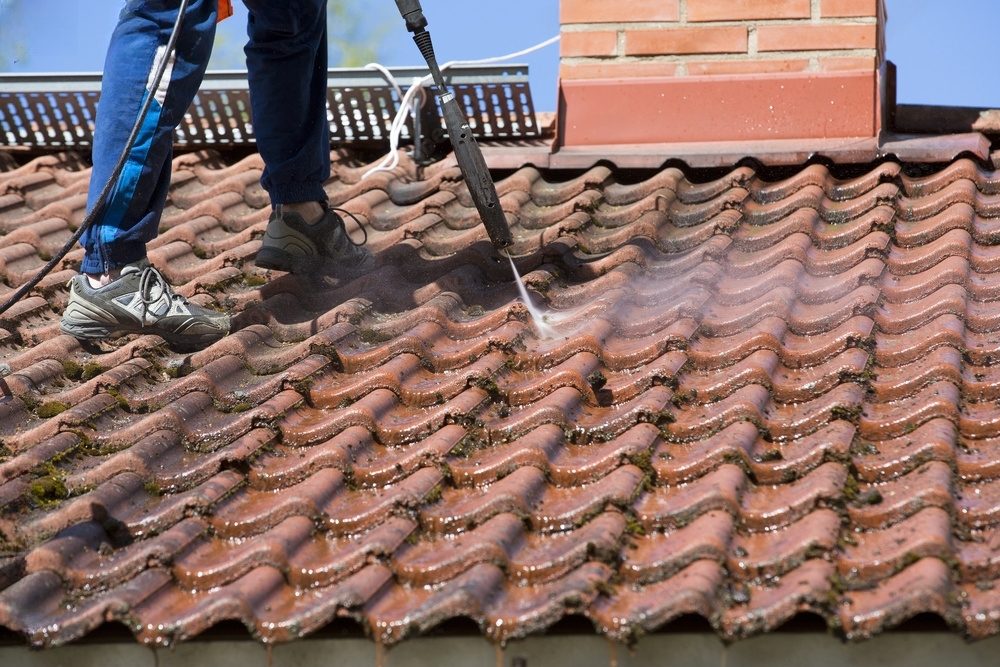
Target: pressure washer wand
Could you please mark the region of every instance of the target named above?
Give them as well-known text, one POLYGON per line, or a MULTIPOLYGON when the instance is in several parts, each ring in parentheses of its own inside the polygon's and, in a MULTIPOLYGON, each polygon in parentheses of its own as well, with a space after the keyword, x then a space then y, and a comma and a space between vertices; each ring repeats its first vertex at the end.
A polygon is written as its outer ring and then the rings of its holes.
POLYGON ((513 239, 498 197, 497 192, 480 149, 474 138, 468 121, 453 94, 448 91, 435 55, 430 35, 426 30, 427 21, 423 14, 419 0, 395 0, 400 12, 430 70, 433 80, 439 91, 437 99, 442 110, 449 136, 458 164, 486 230, 495 248, 501 251, 513 244, 513 239))

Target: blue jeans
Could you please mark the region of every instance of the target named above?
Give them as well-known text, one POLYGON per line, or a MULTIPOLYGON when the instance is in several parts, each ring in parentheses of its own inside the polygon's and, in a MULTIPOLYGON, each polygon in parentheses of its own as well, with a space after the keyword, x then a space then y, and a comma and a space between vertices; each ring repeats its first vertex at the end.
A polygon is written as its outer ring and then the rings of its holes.
MULTIPOLYGON (((249 10, 247 56, 252 117, 259 150, 266 166, 261 181, 273 204, 326 200, 323 184, 330 176, 329 130, 326 114, 327 57, 326 0, 244 0, 249 10)), ((146 243, 155 238, 169 188, 174 130, 187 110, 202 81, 212 49, 216 25, 217 0, 190 0, 174 57, 165 74, 124 169, 101 216, 80 240, 85 249, 82 273, 105 273, 146 257, 146 243)), ((176 18, 179 0, 128 0, 108 47, 96 124, 88 207, 92 210, 124 147, 146 96, 176 18)))

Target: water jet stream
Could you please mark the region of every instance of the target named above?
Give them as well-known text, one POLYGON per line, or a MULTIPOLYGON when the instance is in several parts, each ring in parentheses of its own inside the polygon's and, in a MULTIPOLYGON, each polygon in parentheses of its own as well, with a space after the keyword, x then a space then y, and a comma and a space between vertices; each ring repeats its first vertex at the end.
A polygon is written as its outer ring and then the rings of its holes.
POLYGON ((536 329, 542 338, 552 338, 556 336, 557 332, 553 327, 546 323, 543 314, 535 306, 530 298, 525 285, 512 259, 508 254, 508 258, 518 289, 519 293, 531 317, 536 329))

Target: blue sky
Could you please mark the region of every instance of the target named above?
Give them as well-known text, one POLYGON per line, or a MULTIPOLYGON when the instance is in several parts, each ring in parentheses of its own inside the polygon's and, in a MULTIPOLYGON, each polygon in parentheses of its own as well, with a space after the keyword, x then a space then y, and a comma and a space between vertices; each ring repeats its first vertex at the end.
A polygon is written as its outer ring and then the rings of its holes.
MULTIPOLYGON (((0 50, 7 56, 6 71, 96 71, 102 68, 105 48, 123 2, 119 0, 19 0, 16 10, 4 12, 2 7, 11 0, 0 0, 0 50), (8 53, 11 44, 24 44, 23 54, 17 54, 17 62, 12 62, 8 53)), ((487 58, 517 51, 558 34, 558 0, 498 0, 491 2, 456 0, 423 0, 422 5, 428 19, 439 61, 487 58)), ((387 66, 419 65, 423 62, 399 15, 393 0, 354 0, 354 6, 367 7, 365 20, 372 31, 381 33, 378 43, 378 61, 387 66)), ((532 88, 539 110, 554 109, 558 54, 558 44, 514 62, 528 62, 532 72, 532 88)), ((217 48, 214 66, 239 66, 240 48, 245 41, 245 9, 239 0, 234 1, 236 16, 220 24, 221 48, 217 48)))
MULTIPOLYGON (((898 65, 899 102, 1000 107, 1000 68, 995 66, 992 46, 1000 19, 1000 3, 995 0, 888 0, 889 19, 887 38, 889 58, 898 65)), ((20 0, 12 12, 10 0, 0 0, 0 47, 7 71, 96 71, 102 68, 104 50, 123 0, 20 0)), ((558 33, 558 0, 423 0, 440 60, 483 58, 520 50, 558 33)), ((357 6, 367 6, 365 22, 383 33, 378 42, 378 61, 390 66, 420 64, 420 56, 401 23, 393 0, 357 0, 357 6)), ((528 62, 532 72, 532 90, 538 110, 555 109, 558 46, 553 46, 520 60, 528 62)), ((243 42, 245 10, 237 0, 238 15, 223 24, 222 39, 215 65, 233 65, 239 62, 239 46, 243 42)))

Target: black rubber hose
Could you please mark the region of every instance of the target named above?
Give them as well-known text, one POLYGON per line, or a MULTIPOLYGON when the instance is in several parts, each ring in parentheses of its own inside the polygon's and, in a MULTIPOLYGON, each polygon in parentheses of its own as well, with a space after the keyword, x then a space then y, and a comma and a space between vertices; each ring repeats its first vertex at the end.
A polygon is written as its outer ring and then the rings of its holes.
POLYGON ((155 92, 160 86, 172 53, 175 49, 183 23, 183 19, 189 4, 189 0, 181 0, 177 16, 162 59, 157 68, 150 88, 121 155, 112 173, 97 199, 93 208, 69 240, 34 277, 16 290, 0 307, 0 316, 7 311, 40 283, 51 271, 72 250, 83 234, 103 212, 111 192, 117 184, 155 96, 155 92))

